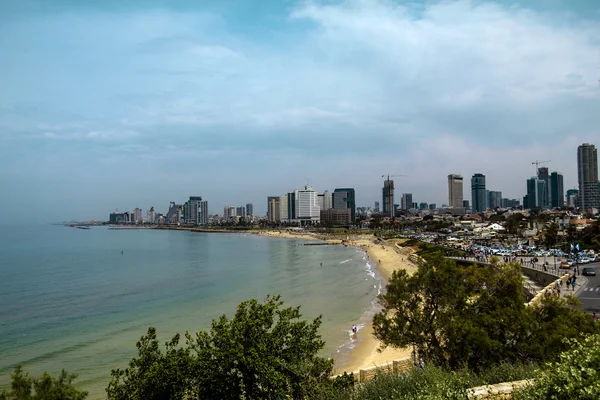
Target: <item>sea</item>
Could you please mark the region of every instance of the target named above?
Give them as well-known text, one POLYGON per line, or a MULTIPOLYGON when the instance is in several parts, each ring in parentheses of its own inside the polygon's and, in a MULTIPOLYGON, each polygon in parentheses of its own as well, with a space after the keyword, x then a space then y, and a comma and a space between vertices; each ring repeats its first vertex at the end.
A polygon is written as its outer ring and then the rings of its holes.
POLYGON ((269 294, 280 294, 286 306, 301 306, 302 318, 311 319, 323 315, 320 332, 327 345, 321 355, 343 361, 355 344, 349 333, 352 325, 364 326, 369 321, 376 306, 376 296, 382 289, 382 280, 361 249, 336 245, 306 245, 316 241, 274 238, 241 233, 204 233, 185 231, 145 229, 110 229, 106 227, 93 227, 88 230, 56 225, 0 227, 0 389, 9 386, 9 374, 17 363, 36 376, 45 371, 56 376, 63 368, 78 374, 77 385, 89 391, 91 400, 104 398, 112 369, 126 367, 130 359, 137 354, 136 343, 149 327, 155 327, 162 344, 177 333, 209 330, 212 320, 224 314, 231 318, 240 302, 253 298, 262 300, 269 294))

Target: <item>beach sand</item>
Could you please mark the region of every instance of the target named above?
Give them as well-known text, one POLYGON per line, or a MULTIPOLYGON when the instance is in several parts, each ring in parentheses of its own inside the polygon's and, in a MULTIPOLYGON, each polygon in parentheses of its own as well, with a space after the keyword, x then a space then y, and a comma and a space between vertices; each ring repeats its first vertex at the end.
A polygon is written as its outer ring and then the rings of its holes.
MULTIPOLYGON (((411 349, 397 349, 389 347, 380 352, 381 343, 373 336, 373 328, 371 323, 359 332, 357 345, 351 352, 347 362, 336 364, 335 369, 336 373, 351 372, 356 372, 363 369, 383 364, 411 356, 411 349)), ((379 243, 371 236, 348 241, 349 245, 359 247, 366 251, 369 257, 369 261, 376 263, 378 271, 387 282, 391 278, 394 270, 405 269, 410 274, 414 273, 418 268, 409 260, 409 256, 413 253, 412 249, 396 246, 404 241, 400 239, 396 239, 379 243)))
MULTIPOLYGON (((400 246, 404 239, 393 239, 379 243, 373 235, 352 235, 343 239, 338 236, 332 237, 326 235, 309 233, 301 231, 279 230, 264 230, 255 233, 262 236, 293 239, 323 240, 333 244, 342 244, 360 248, 367 253, 369 262, 376 265, 377 270, 387 283, 395 270, 404 269, 410 274, 414 273, 418 268, 409 259, 415 250, 400 246)), ((358 332, 356 346, 352 349, 346 361, 336 360, 335 373, 352 372, 397 360, 411 356, 411 349, 397 349, 389 347, 380 352, 381 344, 374 336, 372 324, 368 324, 358 332)))

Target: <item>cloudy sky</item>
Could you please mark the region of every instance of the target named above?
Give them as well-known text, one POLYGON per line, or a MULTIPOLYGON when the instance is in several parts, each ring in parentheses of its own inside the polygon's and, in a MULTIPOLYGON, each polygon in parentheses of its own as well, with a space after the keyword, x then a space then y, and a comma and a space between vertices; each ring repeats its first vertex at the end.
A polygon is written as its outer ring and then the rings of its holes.
MULTIPOLYGON (((370 205, 381 198, 382 174, 406 174, 396 180, 396 196, 409 191, 417 202, 447 203, 447 174, 485 173, 489 190, 501 190, 505 197, 521 198, 525 191, 525 180, 534 173, 533 160, 552 160, 547 166, 565 174, 565 189, 576 186, 576 147, 585 141, 600 145, 600 4, 595 0, 465 1, 318 0, 158 1, 1 0, 0 7, 0 203, 4 222, 19 219, 47 221, 96 218, 106 219, 110 211, 152 207, 165 212, 170 200, 182 202, 192 194, 208 199, 211 213, 222 212, 223 206, 254 202, 256 213, 264 215, 267 195, 281 195, 308 182, 319 191, 341 187, 356 187, 358 205, 370 205)), ((465 184, 465 199, 470 199, 470 191, 465 184)))

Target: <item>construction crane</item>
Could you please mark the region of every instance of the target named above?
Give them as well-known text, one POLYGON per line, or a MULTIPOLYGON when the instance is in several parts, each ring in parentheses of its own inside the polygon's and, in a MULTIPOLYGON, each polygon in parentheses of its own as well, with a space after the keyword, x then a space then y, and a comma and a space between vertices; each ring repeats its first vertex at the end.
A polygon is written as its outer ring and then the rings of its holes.
POLYGON ((543 161, 535 160, 537 161, 531 162, 533 163, 531 164, 536 166, 535 171, 536 176, 537 176, 539 167, 539 163, 540 164, 551 162, 551 160, 547 160, 543 161))
POLYGON ((406 176, 408 175, 396 174, 386 174, 388 175, 383 175, 380 177, 387 177, 387 180, 391 180, 388 178, 393 177, 397 177, 406 176))

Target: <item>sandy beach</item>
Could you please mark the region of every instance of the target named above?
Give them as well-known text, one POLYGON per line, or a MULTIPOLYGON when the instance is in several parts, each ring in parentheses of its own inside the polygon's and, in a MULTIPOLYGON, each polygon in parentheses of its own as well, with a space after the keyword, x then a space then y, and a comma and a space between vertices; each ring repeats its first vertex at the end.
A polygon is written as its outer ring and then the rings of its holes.
MULTIPOLYGON (((396 360, 411 356, 411 349, 397 349, 389 347, 380 352, 381 344, 373 335, 373 326, 370 324, 358 332, 358 342, 355 348, 351 351, 350 356, 348 361, 335 366, 336 373, 351 372, 357 372, 358 370, 380 365, 396 360)), ((366 251, 369 257, 369 261, 376 263, 378 271, 387 282, 391 277, 394 270, 405 269, 411 274, 415 272, 417 268, 414 264, 409 261, 409 257, 412 253, 412 249, 397 246, 404 241, 397 239, 391 240, 380 243, 376 243, 373 236, 350 240, 347 244, 359 247, 366 251)))
MULTIPOLYGON (((335 244, 342 244, 360 248, 367 253, 369 262, 376 265, 376 269, 387 282, 395 270, 406 269, 410 275, 418 269, 408 258, 414 253, 412 249, 399 246, 405 241, 401 239, 393 239, 382 242, 377 241, 373 235, 352 235, 343 239, 338 237, 332 237, 300 231, 280 230, 257 231, 258 235, 270 237, 298 239, 322 240, 335 244)), ((396 349, 389 347, 380 352, 381 344, 373 335, 373 326, 369 324, 358 332, 356 345, 352 350, 346 361, 336 360, 335 373, 356 372, 362 369, 384 364, 396 360, 411 356, 411 349, 396 349)))

